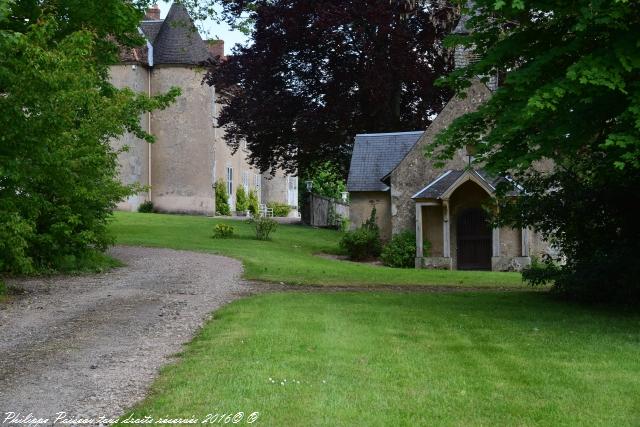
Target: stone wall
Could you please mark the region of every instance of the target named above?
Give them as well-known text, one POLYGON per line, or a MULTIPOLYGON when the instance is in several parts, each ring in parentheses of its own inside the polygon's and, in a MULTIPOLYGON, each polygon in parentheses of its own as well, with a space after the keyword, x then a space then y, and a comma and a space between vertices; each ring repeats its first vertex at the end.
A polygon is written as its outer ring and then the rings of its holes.
POLYGON ((391 209, 389 192, 350 192, 350 223, 351 230, 359 227, 370 218, 372 209, 375 205, 377 222, 380 230, 382 240, 389 240, 391 237, 391 209))
POLYGON ((467 91, 467 97, 463 99, 455 96, 446 106, 425 132, 417 143, 391 174, 391 228, 394 235, 405 230, 415 230, 415 205, 411 197, 447 169, 463 169, 468 163, 465 150, 460 150, 447 164, 444 168, 436 168, 433 160, 426 158, 423 151, 427 145, 433 143, 435 136, 442 130, 452 123, 454 119, 466 113, 476 110, 479 105, 489 99, 491 92, 481 81, 475 81, 467 91))
POLYGON ((213 184, 214 146, 213 108, 214 96, 213 88, 202 84, 204 71, 196 68, 160 66, 154 69, 152 75, 152 94, 164 93, 173 86, 181 87, 182 92, 174 104, 165 110, 154 112, 152 116, 152 132, 157 137, 151 151, 152 165, 152 197, 154 205, 159 211, 201 214, 214 214, 213 184))
POLYGON ((289 203, 289 179, 296 179, 288 175, 281 170, 278 170, 273 176, 269 171, 263 174, 261 183, 262 187, 262 198, 265 204, 271 202, 290 205, 292 209, 289 216, 293 216, 297 215, 298 209, 298 196, 295 197, 296 200, 289 203))
MULTIPOLYGON (((122 152, 118 155, 120 181, 127 185, 138 184, 144 186, 148 185, 149 143, 128 132, 117 140, 113 140, 111 144, 114 150, 118 151, 128 146, 128 151, 122 152)), ((110 67, 110 75, 112 84, 119 89, 127 87, 137 92, 148 93, 149 74, 147 69, 138 65, 130 64, 122 64, 110 67)), ((117 205, 118 210, 136 211, 141 203, 148 199, 148 192, 142 192, 128 198, 117 205)), ((140 124, 142 128, 148 131, 148 115, 146 114, 140 117, 140 124)))

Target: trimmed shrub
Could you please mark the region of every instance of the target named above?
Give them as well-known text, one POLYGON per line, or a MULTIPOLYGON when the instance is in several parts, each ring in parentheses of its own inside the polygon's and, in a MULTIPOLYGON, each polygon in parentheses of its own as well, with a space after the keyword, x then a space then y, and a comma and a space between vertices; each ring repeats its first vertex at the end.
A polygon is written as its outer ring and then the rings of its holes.
POLYGON ((275 232, 277 228, 278 224, 275 220, 265 217, 258 217, 250 221, 255 226, 256 234, 256 240, 270 240, 271 233, 275 232))
POLYGON ((379 228, 376 221, 376 208, 374 207, 371 212, 369 219, 359 228, 353 231, 346 232, 339 243, 340 248, 345 251, 351 260, 364 260, 378 257, 382 250, 382 244, 380 238, 379 228))
POLYGON ((345 232, 346 232, 349 230, 350 222, 349 218, 347 217, 338 216, 340 217, 339 226, 340 231, 345 232))
POLYGON ((243 213, 247 211, 248 207, 248 201, 247 194, 245 190, 244 186, 239 186, 236 191, 236 210, 237 212, 241 212, 243 213))
POLYGON ((230 225, 221 223, 215 225, 213 237, 216 238, 228 238, 233 237, 234 233, 234 227, 230 225))
POLYGON ((218 215, 229 216, 231 213, 230 208, 228 203, 228 199, 227 186, 225 180, 217 180, 214 186, 216 212, 218 215))
POLYGON ((341 249, 343 249, 352 260, 365 260, 379 256, 381 251, 381 243, 378 232, 364 227, 361 227, 355 230, 345 233, 339 244, 341 249))
POLYGON ((271 202, 270 202, 266 205, 270 208, 273 209, 273 215, 276 217, 287 217, 291 211, 291 207, 288 205, 283 203, 271 202))
MULTIPOLYGON (((381 259, 384 265, 399 268, 411 268, 415 266, 416 246, 416 238, 415 234, 408 231, 405 231, 394 236, 388 244, 383 249, 381 255, 381 259)), ((427 241, 424 246, 427 254, 430 245, 427 241)))
POLYGON ((250 213, 253 217, 257 217, 259 214, 259 202, 256 190, 254 189, 250 189, 249 194, 247 202, 247 208, 250 213))
POLYGON ((154 211, 154 206, 152 202, 150 201, 144 201, 138 208, 138 212, 141 213, 153 213, 154 211))

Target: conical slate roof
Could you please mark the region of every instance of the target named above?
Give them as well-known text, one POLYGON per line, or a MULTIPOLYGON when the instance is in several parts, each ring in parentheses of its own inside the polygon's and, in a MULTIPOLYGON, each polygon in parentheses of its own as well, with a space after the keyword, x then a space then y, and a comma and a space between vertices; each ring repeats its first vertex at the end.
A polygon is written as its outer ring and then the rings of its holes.
POLYGON ((154 50, 154 64, 176 64, 197 65, 210 58, 211 56, 206 46, 185 7, 178 2, 174 2, 156 35, 153 34, 155 29, 152 25, 143 26, 143 30, 152 43, 154 50))

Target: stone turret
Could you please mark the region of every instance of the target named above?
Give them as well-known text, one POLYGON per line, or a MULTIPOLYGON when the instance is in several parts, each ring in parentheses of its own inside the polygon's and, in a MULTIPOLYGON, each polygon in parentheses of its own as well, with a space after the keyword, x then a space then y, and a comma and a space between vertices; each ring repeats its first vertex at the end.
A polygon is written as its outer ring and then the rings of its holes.
MULTIPOLYGON (((456 69, 463 68, 479 60, 479 56, 475 51, 473 46, 469 47, 460 46, 456 46, 454 53, 454 65, 456 69)), ((467 14, 463 14, 451 34, 463 35, 467 35, 471 33, 472 29, 469 28, 468 22, 471 16, 467 14)), ((499 85, 497 74, 492 74, 486 84, 490 90, 495 91, 499 85)), ((474 7, 474 3, 472 1, 468 1, 465 7, 466 10, 470 10, 474 7)))

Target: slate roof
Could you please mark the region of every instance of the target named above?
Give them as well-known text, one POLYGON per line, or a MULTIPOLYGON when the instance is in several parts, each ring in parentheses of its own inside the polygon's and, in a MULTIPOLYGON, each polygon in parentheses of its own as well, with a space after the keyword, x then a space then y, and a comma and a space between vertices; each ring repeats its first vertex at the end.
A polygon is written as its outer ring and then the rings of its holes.
POLYGON ((154 50, 149 50, 146 44, 135 48, 122 48, 120 54, 120 62, 135 62, 150 65, 166 64, 171 65, 198 65, 212 58, 211 54, 205 41, 203 41, 187 10, 182 4, 174 2, 164 20, 142 20, 139 28, 154 50))
MULTIPOLYGON (((469 34, 469 29, 466 25, 471 17, 469 14, 465 13, 461 15, 461 16, 455 28, 453 29, 452 34, 460 34, 462 35, 469 34)), ((472 9, 474 6, 474 2, 470 0, 466 2, 465 8, 467 11, 472 9)))
POLYGON ((186 9, 181 3, 174 2, 153 41, 154 55, 154 64, 176 64, 197 65, 210 58, 211 56, 205 43, 202 39, 186 9))
MULTIPOLYGON (((427 186, 414 195, 411 199, 440 199, 451 187, 467 170, 455 170, 451 169, 445 171, 434 180, 430 182, 427 186)), ((486 182, 494 191, 498 184, 505 181, 505 178, 499 177, 492 177, 481 169, 476 170, 474 169, 469 172, 474 174, 482 180, 486 182)), ((513 196, 518 194, 520 187, 511 181, 515 188, 507 193, 507 195, 513 196)))
POLYGON ((141 29, 146 37, 149 41, 149 42, 153 44, 163 24, 163 20, 146 20, 141 22, 141 29))
POLYGON ((356 134, 347 185, 347 191, 387 191, 389 187, 380 180, 397 165, 417 142, 424 131, 371 134, 356 134))

